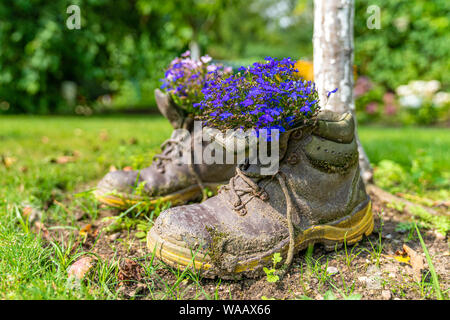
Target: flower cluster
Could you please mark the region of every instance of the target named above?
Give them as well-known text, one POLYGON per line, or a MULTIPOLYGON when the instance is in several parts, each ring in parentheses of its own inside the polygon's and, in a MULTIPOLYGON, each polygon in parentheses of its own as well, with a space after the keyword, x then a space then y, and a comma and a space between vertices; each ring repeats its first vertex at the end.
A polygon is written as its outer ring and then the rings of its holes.
POLYGON ((205 88, 203 89, 204 99, 200 102, 192 105, 196 108, 202 110, 197 119, 203 120, 207 125, 221 130, 234 129, 253 129, 257 132, 261 129, 278 129, 282 132, 316 115, 319 110, 318 95, 313 82, 298 78, 295 62, 290 58, 279 60, 267 57, 264 63, 255 63, 247 68, 241 67, 235 75, 224 78, 219 75, 207 81, 205 88))
POLYGON ((190 51, 187 51, 180 57, 175 58, 170 64, 165 73, 165 78, 161 80, 164 82, 161 87, 166 93, 170 94, 176 104, 191 114, 196 114, 201 110, 192 107, 192 104, 201 101, 203 97, 202 89, 204 88, 206 82, 217 75, 224 77, 232 72, 231 67, 227 67, 210 63, 212 58, 207 55, 201 57, 199 61, 195 60, 190 57, 190 51))

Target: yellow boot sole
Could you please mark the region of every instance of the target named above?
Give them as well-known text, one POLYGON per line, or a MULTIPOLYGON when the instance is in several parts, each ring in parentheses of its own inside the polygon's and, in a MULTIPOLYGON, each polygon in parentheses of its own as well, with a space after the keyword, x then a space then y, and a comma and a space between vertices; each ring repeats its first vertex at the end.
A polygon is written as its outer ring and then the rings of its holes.
MULTIPOLYGON (((151 252, 155 252, 156 257, 173 267, 183 268, 188 267, 197 270, 201 270, 204 277, 212 278, 218 275, 224 278, 239 278, 243 275, 253 277, 257 275, 262 269, 262 267, 268 264, 274 253, 279 252, 282 256, 286 257, 288 249, 288 241, 286 241, 267 252, 254 257, 249 257, 237 262, 232 273, 224 273, 219 270, 215 270, 214 266, 209 255, 184 247, 182 242, 178 243, 170 242, 161 238, 154 230, 150 230, 147 237, 147 245, 151 252)), ((363 235, 369 236, 373 232, 374 223, 370 200, 364 208, 336 222, 311 227, 296 237, 295 242, 295 253, 314 243, 322 243, 328 249, 333 248, 337 245, 341 244, 345 241, 349 245, 354 244, 362 239, 363 235)))
MULTIPOLYGON (((155 207, 159 203, 165 203, 170 202, 172 206, 186 203, 191 200, 201 197, 202 191, 198 185, 194 185, 178 191, 161 197, 143 197, 134 195, 106 192, 98 189, 94 191, 95 198, 99 201, 109 206, 123 209, 128 208, 138 203, 148 205, 150 209, 155 207)), ((215 193, 219 186, 227 183, 226 181, 221 183, 204 183, 205 187, 211 190, 215 193)))

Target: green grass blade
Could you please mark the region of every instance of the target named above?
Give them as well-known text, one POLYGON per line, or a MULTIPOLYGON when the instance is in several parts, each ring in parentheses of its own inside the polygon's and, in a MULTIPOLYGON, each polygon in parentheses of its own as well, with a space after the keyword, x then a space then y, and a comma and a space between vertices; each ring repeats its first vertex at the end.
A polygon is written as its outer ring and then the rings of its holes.
POLYGON ((432 278, 433 284, 438 300, 444 300, 443 296, 438 279, 436 272, 427 248, 419 230, 416 223, 415 224, 416 231, 420 241, 422 247, 425 254, 430 271, 432 278))

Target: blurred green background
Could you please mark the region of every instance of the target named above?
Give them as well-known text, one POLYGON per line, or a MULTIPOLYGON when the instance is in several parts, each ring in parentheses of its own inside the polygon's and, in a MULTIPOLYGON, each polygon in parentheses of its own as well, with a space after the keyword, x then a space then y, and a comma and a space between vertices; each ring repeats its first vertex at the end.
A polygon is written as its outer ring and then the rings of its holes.
MULTIPOLYGON (((268 56, 279 58, 289 56, 295 59, 312 60, 313 0, 137 0, 119 1, 97 0, 2 0, 0 6, 0 113, 67 114, 89 114, 107 112, 156 110, 153 90, 159 86, 165 68, 172 59, 194 45, 198 45, 201 54, 208 54, 217 60, 234 66, 245 65, 268 56), (66 22, 70 14, 65 11, 72 4, 79 5, 81 12, 81 29, 68 30, 66 22)), ((360 122, 379 122, 391 124, 448 124, 450 96, 450 57, 450 2, 446 0, 397 0, 357 0, 355 6, 355 63, 357 70, 355 93, 360 122), (367 20, 371 15, 367 8, 372 5, 378 5, 380 9, 381 29, 368 29, 367 20)))
MULTIPOLYGON (((153 259, 140 251, 140 226, 150 227, 152 215, 123 211, 117 220, 104 220, 114 211, 100 207, 90 191, 108 171, 145 168, 150 164, 160 145, 172 132, 171 126, 161 114, 144 115, 140 113, 157 112, 153 92, 160 84, 166 67, 172 59, 190 48, 198 47, 200 52, 235 67, 249 64, 268 56, 303 60, 301 73, 311 74, 313 23, 313 0, 0 0, 0 299, 50 299, 183 298, 187 288, 207 294, 190 273, 176 274, 176 281, 164 276, 172 273, 153 264, 153 259), (99 240, 82 240, 79 232, 90 225, 119 227, 101 248, 113 252, 114 256, 99 257, 92 272, 75 286, 67 278, 69 266, 85 253, 97 257, 99 240), (120 263, 129 260, 145 264, 145 275, 124 280, 120 263), (75 4, 81 9, 81 29, 69 30, 65 24, 71 14, 66 12, 68 7, 75 4), (134 286, 122 291, 125 281, 134 286), (51 242, 45 233, 51 232, 51 242)), ((381 241, 382 217, 397 222, 395 232, 404 233, 404 241, 417 243, 413 221, 434 241, 429 253, 440 260, 443 242, 427 231, 437 231, 448 238, 450 227, 448 213, 450 194, 450 78, 450 0, 355 0, 355 55, 356 75, 355 92, 359 135, 374 169, 374 183, 404 199, 433 210, 437 213, 432 215, 420 207, 406 215, 403 201, 392 201, 386 205, 386 216, 380 202, 376 209, 381 223, 377 257, 384 250, 381 241), (373 13, 367 11, 374 4, 380 8, 380 29, 368 29, 367 21, 373 13), (396 218, 390 216, 391 212, 399 214, 396 218)), ((386 287, 396 299, 433 298, 430 279, 424 272, 423 282, 396 280, 386 287)), ((449 292, 444 272, 439 274, 444 292, 449 292)), ((208 292, 219 292, 212 282, 208 292)), ((387 242, 389 250, 397 242, 387 242)), ((100 237, 105 229, 98 229, 100 237)))

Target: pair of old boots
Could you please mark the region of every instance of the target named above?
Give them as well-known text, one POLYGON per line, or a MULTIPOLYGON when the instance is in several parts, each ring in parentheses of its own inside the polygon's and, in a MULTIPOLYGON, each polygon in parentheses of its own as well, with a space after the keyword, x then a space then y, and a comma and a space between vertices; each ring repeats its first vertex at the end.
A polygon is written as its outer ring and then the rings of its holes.
MULTIPOLYGON (((373 220, 370 201, 359 173, 357 144, 354 135, 354 121, 351 113, 339 114, 329 111, 322 111, 314 124, 299 126, 280 135, 279 169, 273 176, 261 175, 259 165, 246 163, 239 165, 200 164, 188 165, 174 161, 183 146, 192 143, 195 135, 186 140, 175 133, 163 146, 163 153, 157 156, 152 166, 141 171, 118 171, 109 173, 99 184, 96 195, 101 201, 118 206, 129 205, 141 198, 130 196, 130 190, 138 183, 145 182, 144 188, 148 201, 156 203, 160 198, 179 204, 202 197, 202 188, 222 185, 217 195, 199 203, 174 207, 162 212, 148 234, 147 243, 149 248, 158 258, 175 267, 188 267, 200 270, 205 277, 239 278, 244 275, 250 277, 260 275, 263 267, 271 262, 272 254, 281 253, 285 266, 290 264, 295 253, 313 243, 323 243, 328 249, 345 242, 350 245, 373 231, 373 220)), ((175 128, 191 129, 192 121, 184 116, 182 111, 173 104, 170 98, 156 90, 158 107, 175 128)))

